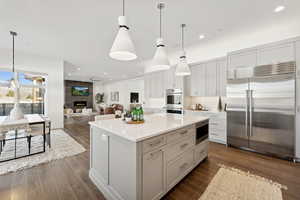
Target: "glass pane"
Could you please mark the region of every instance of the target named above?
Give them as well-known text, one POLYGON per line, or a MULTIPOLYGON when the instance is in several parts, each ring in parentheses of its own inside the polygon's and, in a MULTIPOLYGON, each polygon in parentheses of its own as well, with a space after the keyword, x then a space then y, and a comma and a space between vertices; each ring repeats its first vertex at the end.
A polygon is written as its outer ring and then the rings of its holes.
POLYGON ((0 84, 8 84, 11 79, 13 78, 13 74, 12 72, 0 70, 0 84))
POLYGON ((28 73, 24 73, 20 72, 19 75, 19 81, 20 85, 29 85, 40 86, 44 86, 45 84, 45 77, 40 75, 32 74, 28 73))

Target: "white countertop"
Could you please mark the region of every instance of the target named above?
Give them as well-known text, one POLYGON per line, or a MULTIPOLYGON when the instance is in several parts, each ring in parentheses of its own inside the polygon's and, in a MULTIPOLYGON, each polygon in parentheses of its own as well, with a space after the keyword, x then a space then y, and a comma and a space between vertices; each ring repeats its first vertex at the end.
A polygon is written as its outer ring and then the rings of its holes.
POLYGON ((174 114, 159 113, 157 114, 145 115, 145 124, 127 124, 121 119, 116 119, 104 120, 89 122, 90 125, 97 127, 118 136, 134 142, 137 142, 174 130, 203 121, 208 119, 208 117, 199 116, 193 115, 187 115, 189 114, 184 115, 174 114))

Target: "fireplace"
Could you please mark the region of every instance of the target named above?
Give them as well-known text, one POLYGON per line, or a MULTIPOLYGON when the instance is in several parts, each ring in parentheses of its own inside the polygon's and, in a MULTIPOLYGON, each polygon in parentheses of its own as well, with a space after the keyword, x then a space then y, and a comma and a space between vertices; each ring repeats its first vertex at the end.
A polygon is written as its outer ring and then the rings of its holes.
POLYGON ((87 101, 74 101, 73 106, 74 104, 74 108, 82 108, 87 107, 87 101))

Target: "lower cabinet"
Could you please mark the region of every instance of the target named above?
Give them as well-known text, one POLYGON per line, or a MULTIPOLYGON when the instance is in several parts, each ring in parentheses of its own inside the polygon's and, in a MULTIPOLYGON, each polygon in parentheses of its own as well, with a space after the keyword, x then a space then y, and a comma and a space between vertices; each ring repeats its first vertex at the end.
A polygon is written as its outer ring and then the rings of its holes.
POLYGON ((222 112, 211 116, 209 123, 209 137, 210 141, 216 142, 224 144, 228 143, 227 142, 227 124, 226 113, 224 112, 222 112))
POLYGON ((142 194, 143 192, 143 200, 152 200, 157 199, 164 194, 164 154, 163 150, 160 149, 155 151, 148 153, 143 156, 143 187, 142 194))
POLYGON ((194 157, 193 153, 194 149, 187 151, 174 161, 169 163, 166 170, 167 172, 167 187, 168 191, 170 189, 178 183, 191 169, 194 165, 193 166, 194 157))

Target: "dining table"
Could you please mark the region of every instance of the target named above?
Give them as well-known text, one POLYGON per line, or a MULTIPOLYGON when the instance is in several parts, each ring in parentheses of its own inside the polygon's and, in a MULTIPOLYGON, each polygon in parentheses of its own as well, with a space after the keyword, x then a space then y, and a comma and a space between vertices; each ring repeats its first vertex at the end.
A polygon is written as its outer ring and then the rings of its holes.
MULTIPOLYGON (((21 158, 34 155, 37 154, 44 153, 46 150, 46 129, 47 127, 49 131, 47 133, 50 141, 51 126, 51 122, 49 118, 46 116, 39 114, 25 114, 23 119, 16 120, 12 120, 7 116, 0 116, 0 143, 1 141, 0 150, 0 156, 6 142, 9 141, 13 140, 14 142, 14 156, 15 157, 2 160, 0 160, 0 163, 3 162, 7 161, 21 158), (17 156, 17 140, 24 139, 30 137, 31 125, 36 125, 41 123, 42 127, 42 131, 40 135, 44 136, 43 137, 43 146, 42 150, 37 152, 31 153, 30 148, 27 154, 21 156, 17 156), (14 132, 14 137, 6 137, 6 135, 10 132, 14 132), (19 131, 22 131, 29 134, 26 134, 21 136, 19 135, 19 131)), ((50 142, 49 145, 50 147, 50 142)))

